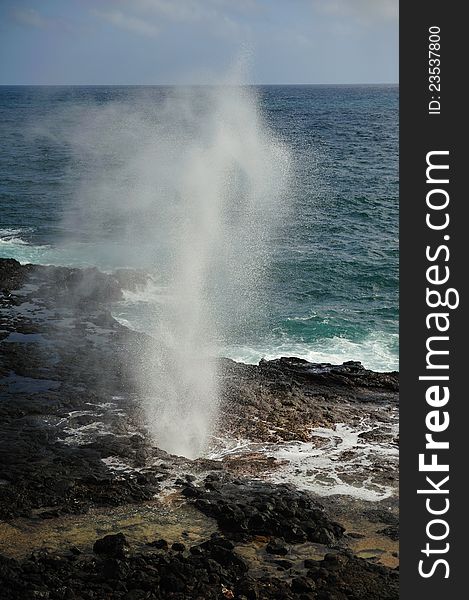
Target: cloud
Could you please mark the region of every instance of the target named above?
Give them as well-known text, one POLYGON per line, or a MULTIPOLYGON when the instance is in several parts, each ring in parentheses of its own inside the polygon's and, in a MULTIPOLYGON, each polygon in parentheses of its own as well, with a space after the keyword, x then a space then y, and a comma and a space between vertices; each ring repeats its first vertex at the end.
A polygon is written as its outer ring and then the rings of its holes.
POLYGON ((173 0, 123 0, 127 3, 143 11, 156 12, 170 20, 182 22, 199 21, 219 19, 226 19, 230 15, 239 15, 258 11, 259 7, 257 0, 238 0, 234 2, 231 0, 178 0, 177 2, 173 0))
POLYGON ((46 18, 40 14, 37 10, 30 8, 18 8, 11 11, 11 16, 14 21, 19 24, 40 29, 45 29, 56 23, 54 21, 46 18))
POLYGON ((211 1, 203 3, 197 0, 180 0, 176 2, 169 0, 136 0, 130 4, 143 12, 155 12, 170 20, 182 22, 187 21, 199 21, 214 17, 216 12, 211 6, 211 1))
POLYGON ((370 23, 378 21, 397 21, 399 14, 399 0, 326 0, 312 0, 313 6, 317 11, 339 17, 349 17, 357 19, 362 22, 370 23))
POLYGON ((151 37, 155 37, 159 33, 160 29, 154 24, 132 15, 126 14, 118 10, 106 11, 91 10, 92 14, 106 22, 114 26, 134 33, 151 37))
POLYGON ((179 25, 192 24, 203 27, 210 34, 220 36, 234 36, 239 37, 246 27, 243 21, 246 16, 259 13, 259 7, 258 0, 239 0, 235 3, 230 0, 168 0, 111 0, 106 0, 102 3, 108 6, 101 9, 92 8, 90 12, 95 16, 118 28, 149 36, 155 36, 167 25, 174 23, 179 25))

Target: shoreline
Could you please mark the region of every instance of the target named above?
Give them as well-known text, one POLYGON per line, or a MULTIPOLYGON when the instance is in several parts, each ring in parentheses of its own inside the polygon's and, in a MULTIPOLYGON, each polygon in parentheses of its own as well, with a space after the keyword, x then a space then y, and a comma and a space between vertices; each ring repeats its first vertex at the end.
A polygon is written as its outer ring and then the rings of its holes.
POLYGON ((137 393, 134 369, 128 368, 138 357, 144 335, 124 327, 110 315, 109 303, 121 298, 123 287, 137 284, 128 271, 118 280, 96 270, 23 265, 11 259, 0 259, 1 335, 3 354, 0 369, 1 382, 0 551, 0 577, 9 598, 24 598, 15 589, 36 564, 39 597, 92 598, 105 572, 108 597, 135 599, 150 597, 196 598, 194 572, 201 568, 207 579, 201 598, 266 598, 276 588, 280 598, 397 598, 398 530, 397 465, 398 373, 376 373, 352 361, 342 365, 312 364, 301 359, 283 358, 252 365, 220 359, 221 402, 217 438, 249 442, 242 450, 193 460, 172 456, 155 447, 148 438, 137 393), (318 481, 330 492, 339 481, 346 486, 392 493, 373 500, 332 493, 322 495, 280 479, 284 472, 318 481), (47 582, 59 572, 73 594, 58 596, 47 582), (307 461, 286 456, 304 443, 312 447, 307 461), (101 543, 102 551, 93 551, 93 543, 104 534, 126 536, 101 543), (16 531, 24 542, 24 553, 12 554, 16 531), (130 582, 140 578, 145 587, 131 587, 130 582), (89 580, 79 574, 88 570, 89 580))
MULTIPOLYGON (((282 328, 283 333, 277 338, 262 337, 258 340, 251 340, 245 344, 241 343, 225 346, 221 341, 221 347, 217 346, 216 353, 217 357, 224 357, 247 364, 256 364, 263 358, 270 360, 282 357, 299 357, 314 363, 326 362, 339 365, 348 360, 358 360, 368 369, 378 372, 393 372, 399 369, 399 361, 397 343, 398 333, 382 327, 365 332, 360 339, 356 340, 352 332, 341 334, 328 334, 318 339, 309 337, 308 331, 303 341, 303 336, 290 335, 287 330, 292 323, 300 323, 315 319, 315 313, 303 314, 299 306, 300 314, 280 317, 274 326, 282 328)), ((136 331, 145 332, 146 322, 145 315, 140 313, 143 306, 143 314, 151 303, 150 297, 161 294, 153 288, 160 285, 148 271, 129 266, 119 267, 109 265, 105 267, 86 262, 75 264, 56 255, 54 260, 41 254, 28 256, 27 249, 41 248, 19 238, 18 251, 6 252, 0 238, 0 247, 3 251, 3 258, 17 260, 23 267, 32 264, 49 268, 66 268, 84 270, 94 268, 111 277, 122 275, 134 273, 140 276, 139 285, 124 289, 124 297, 114 303, 112 314, 121 324, 136 331), (138 305, 137 313, 133 313, 132 305, 138 305)), ((54 253, 53 246, 44 245, 54 253)), ((11 228, 10 232, 21 231, 11 228)), ((329 319, 326 314, 322 319, 329 319)))

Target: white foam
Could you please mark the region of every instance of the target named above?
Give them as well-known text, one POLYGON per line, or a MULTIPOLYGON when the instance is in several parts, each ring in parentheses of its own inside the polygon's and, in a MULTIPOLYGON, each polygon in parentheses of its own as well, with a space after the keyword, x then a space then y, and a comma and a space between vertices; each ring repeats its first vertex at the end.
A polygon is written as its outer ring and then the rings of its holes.
POLYGON ((141 303, 146 304, 162 304, 171 300, 168 294, 168 290, 167 286, 162 286, 151 280, 149 280, 145 285, 139 286, 134 290, 123 290, 124 302, 131 304, 137 304, 141 303))
POLYGON ((112 471, 119 475, 130 474, 142 471, 142 468, 136 467, 131 466, 124 462, 120 457, 114 456, 110 456, 101 459, 102 462, 112 471))
POLYGON ((395 488, 376 480, 374 470, 376 466, 395 472, 398 467, 398 450, 392 439, 397 433, 397 423, 367 425, 364 421, 359 428, 337 423, 336 429, 316 428, 311 431, 312 438, 310 442, 290 442, 282 444, 262 443, 254 443, 247 440, 228 440, 214 439, 211 452, 207 456, 213 460, 222 460, 228 457, 241 456, 252 453, 259 453, 276 458, 277 467, 258 476, 276 483, 289 483, 300 489, 307 490, 323 496, 345 495, 368 501, 381 500, 395 494, 395 488), (390 431, 386 441, 375 442, 362 439, 359 434, 371 432, 380 426, 389 427, 390 431))
POLYGON ((398 370, 399 366, 397 351, 398 334, 377 332, 369 334, 364 340, 358 342, 342 337, 324 338, 308 343, 285 340, 281 342, 246 346, 238 345, 219 348, 219 355, 224 356, 233 360, 249 364, 257 364, 262 359, 271 360, 282 357, 297 357, 312 362, 319 363, 326 362, 334 364, 341 364, 346 361, 354 360, 359 361, 367 368, 379 372, 386 372, 398 370))
POLYGON ((29 230, 24 228, 0 228, 0 244, 3 246, 28 245, 28 242, 21 238, 19 235, 29 230))
POLYGON ((26 235, 34 230, 26 227, 24 228, 0 228, 0 255, 4 258, 12 258, 17 260, 22 264, 30 263, 49 264, 48 256, 51 252, 51 247, 47 245, 36 245, 32 244, 25 239, 26 235))
POLYGON ((371 501, 383 499, 392 495, 394 491, 392 487, 373 480, 373 466, 389 464, 392 470, 397 469, 398 450, 394 444, 369 443, 358 437, 362 433, 372 431, 374 427, 362 429, 356 429, 344 424, 338 424, 335 430, 320 428, 314 430, 314 435, 324 439, 326 443, 319 448, 309 442, 297 442, 288 444, 274 451, 272 455, 278 460, 288 463, 270 476, 276 483, 292 483, 301 488, 325 496, 340 494, 371 501), (346 452, 353 453, 353 457, 346 461, 340 456, 346 452))

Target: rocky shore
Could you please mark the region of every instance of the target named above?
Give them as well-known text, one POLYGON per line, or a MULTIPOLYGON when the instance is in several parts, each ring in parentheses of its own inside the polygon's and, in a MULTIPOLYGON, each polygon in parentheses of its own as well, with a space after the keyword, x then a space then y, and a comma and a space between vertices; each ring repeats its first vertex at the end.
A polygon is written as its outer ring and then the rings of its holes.
POLYGON ((248 366, 224 359, 219 363, 221 402, 216 441, 205 457, 192 461, 165 453, 151 444, 142 414, 135 369, 146 343, 146 335, 126 328, 112 317, 112 304, 122 300, 124 290, 134 290, 146 283, 144 274, 123 269, 111 275, 94 270, 24 265, 10 259, 0 259, 0 585, 4 599, 143 599, 278 598, 379 600, 398 598, 398 540, 397 463, 398 373, 374 373, 353 362, 340 365, 312 364, 290 357, 248 366))

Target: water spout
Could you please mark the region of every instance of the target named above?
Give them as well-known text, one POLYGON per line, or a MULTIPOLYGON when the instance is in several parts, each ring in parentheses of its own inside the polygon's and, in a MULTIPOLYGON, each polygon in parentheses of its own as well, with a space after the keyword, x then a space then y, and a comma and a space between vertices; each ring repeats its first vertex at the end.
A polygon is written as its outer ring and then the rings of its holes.
POLYGON ((94 175, 82 184, 79 195, 79 217, 87 224, 89 235, 106 236, 105 251, 115 254, 115 264, 137 266, 151 270, 165 288, 165 301, 157 303, 147 326, 148 342, 139 358, 138 381, 149 431, 157 446, 169 452, 193 458, 203 454, 216 423, 219 398, 216 355, 218 344, 240 329, 247 329, 266 312, 265 288, 269 263, 269 240, 278 220, 285 212, 284 191, 289 168, 289 152, 264 122, 255 91, 230 80, 222 85, 165 91, 165 98, 156 101, 149 91, 138 94, 132 104, 113 103, 87 111, 87 120, 76 134, 75 153, 96 162, 94 175))

